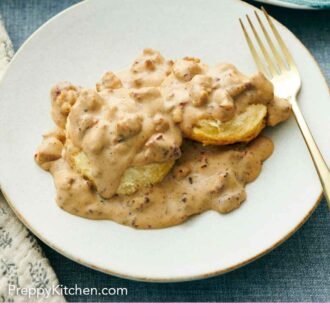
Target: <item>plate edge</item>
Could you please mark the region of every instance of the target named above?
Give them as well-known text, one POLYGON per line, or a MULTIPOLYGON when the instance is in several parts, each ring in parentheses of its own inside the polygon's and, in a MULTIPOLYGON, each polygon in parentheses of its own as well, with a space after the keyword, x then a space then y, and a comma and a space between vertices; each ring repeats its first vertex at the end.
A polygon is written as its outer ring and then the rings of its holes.
MULTIPOLYGON (((115 272, 108 269, 104 269, 91 263, 86 262, 67 253, 62 251, 60 248, 56 247, 36 231, 29 226, 28 222, 20 212, 15 208, 14 204, 0 185, 1 192, 11 208, 22 223, 36 236, 47 245, 57 252, 73 261, 90 268, 107 274, 122 278, 136 281, 161 283, 180 282, 199 280, 208 278, 224 274, 244 266, 256 260, 265 255, 280 245, 295 233, 298 229, 304 225, 310 216, 319 204, 322 198, 322 190, 319 194, 312 207, 302 219, 295 228, 292 229, 289 233, 265 250, 250 258, 237 264, 221 270, 199 275, 187 277, 163 278, 155 278, 132 276, 115 272)), ((5 76, 8 70, 17 57, 21 52, 29 41, 43 28, 58 17, 79 6, 92 1, 93 0, 84 0, 69 7, 55 15, 43 24, 29 36, 15 54, 13 58, 5 70, 3 77, 0 81, 1 82, 5 76)), ((312 54, 296 36, 284 25, 272 17, 273 20, 284 28, 302 45, 316 65, 327 86, 329 87, 325 77, 318 63, 312 54)), ((241 0, 235 0, 249 8, 260 9, 241 0)))

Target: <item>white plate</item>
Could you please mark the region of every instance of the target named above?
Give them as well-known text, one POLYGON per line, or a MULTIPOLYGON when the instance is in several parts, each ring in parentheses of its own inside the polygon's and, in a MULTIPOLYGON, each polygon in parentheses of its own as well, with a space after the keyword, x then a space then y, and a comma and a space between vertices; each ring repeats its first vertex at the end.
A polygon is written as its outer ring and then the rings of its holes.
MULTIPOLYGON (((161 51, 166 57, 175 58, 188 55, 200 57, 207 62, 228 61, 235 63, 243 72, 252 73, 256 71, 238 24, 238 18, 252 12, 255 8, 240 1, 224 0, 194 1, 190 0, 172 1, 99 0, 82 2, 52 19, 34 34, 17 53, 2 82, 0 90, 0 176, 2 189, 22 221, 42 240, 65 256, 90 267, 122 277, 150 281, 176 281, 203 278, 232 270, 266 253, 288 237, 302 224, 317 204, 321 191, 319 182, 306 148, 293 119, 268 132, 274 140, 276 148, 272 157, 266 162, 259 178, 247 187, 248 198, 241 208, 227 215, 221 215, 211 211, 195 217, 183 225, 161 230, 137 230, 108 221, 91 221, 68 214, 57 207, 54 200, 55 194, 52 178, 48 173, 41 170, 33 161, 33 155, 43 133, 53 126, 49 112, 49 91, 52 85, 64 79, 80 85, 92 86, 107 69, 117 70, 127 67, 144 47, 152 47, 161 51)), ((303 111, 324 155, 330 161, 330 110, 330 103, 327 85, 317 65, 303 45, 283 26, 277 26, 290 46, 302 75, 303 85, 300 101, 303 111)))
POLYGON ((279 0, 254 0, 256 1, 267 4, 275 5, 277 6, 289 8, 296 9, 311 10, 322 9, 320 8, 314 8, 309 6, 296 4, 279 0))

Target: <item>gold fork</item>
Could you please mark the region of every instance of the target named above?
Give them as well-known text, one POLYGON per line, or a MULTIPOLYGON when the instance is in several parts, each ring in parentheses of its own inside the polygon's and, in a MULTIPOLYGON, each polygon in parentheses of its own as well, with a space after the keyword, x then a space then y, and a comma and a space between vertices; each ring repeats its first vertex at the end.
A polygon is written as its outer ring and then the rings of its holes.
POLYGON ((297 102, 297 96, 301 88, 301 78, 295 63, 291 54, 279 33, 265 9, 262 6, 262 10, 277 42, 279 46, 279 50, 274 44, 261 19, 255 10, 255 14, 263 34, 269 46, 270 52, 267 50, 249 16, 246 15, 247 19, 261 52, 262 56, 259 56, 257 51, 241 19, 239 19, 246 40, 253 58, 260 72, 264 74, 274 84, 274 91, 277 96, 288 99, 292 106, 294 116, 310 153, 322 185, 324 194, 330 209, 330 172, 328 167, 320 152, 314 139, 305 120, 297 102), (263 55, 264 63, 262 59, 263 55))

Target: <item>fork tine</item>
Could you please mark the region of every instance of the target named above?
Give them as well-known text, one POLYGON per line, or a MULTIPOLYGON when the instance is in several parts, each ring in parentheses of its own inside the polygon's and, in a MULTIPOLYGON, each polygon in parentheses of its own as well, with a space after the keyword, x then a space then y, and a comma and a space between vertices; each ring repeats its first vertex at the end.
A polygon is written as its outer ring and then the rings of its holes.
POLYGON ((268 68, 272 77, 276 75, 276 69, 265 47, 256 30, 253 24, 248 15, 246 15, 248 22, 251 28, 255 38, 267 63, 268 64, 268 68))
POLYGON ((286 45, 275 26, 272 21, 270 17, 264 7, 261 7, 262 10, 268 22, 279 45, 288 64, 292 67, 296 67, 295 63, 286 45))
POLYGON ((257 12, 255 10, 254 12, 256 17, 262 30, 265 37, 272 52, 278 66, 280 70, 280 72, 285 70, 285 65, 279 53, 275 47, 266 29, 257 12))
POLYGON ((258 54, 257 53, 255 48, 251 40, 243 23, 241 19, 239 19, 240 24, 244 34, 246 40, 253 58, 260 72, 261 72, 266 76, 268 76, 268 74, 266 70, 265 69, 264 65, 261 60, 258 54))

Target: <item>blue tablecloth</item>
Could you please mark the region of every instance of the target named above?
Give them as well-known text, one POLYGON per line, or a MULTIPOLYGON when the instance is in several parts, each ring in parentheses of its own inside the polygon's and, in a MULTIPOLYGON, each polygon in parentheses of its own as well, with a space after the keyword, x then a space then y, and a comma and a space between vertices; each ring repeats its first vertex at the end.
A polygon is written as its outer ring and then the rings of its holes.
MULTIPOLYGON (((60 283, 69 287, 78 286, 82 288, 124 287, 128 289, 128 296, 67 296, 67 301, 141 301, 164 302, 176 301, 237 302, 277 302, 296 301, 305 302, 314 301, 321 302, 330 301, 330 215, 324 199, 309 220, 296 234, 275 250, 253 263, 238 270, 211 279, 185 283, 163 284, 141 283, 120 279, 91 270, 67 259, 41 243, 44 250, 59 278, 60 283)), ((311 51, 319 63, 329 82, 330 78, 330 11, 297 11, 267 6, 270 13, 294 32, 311 51)), ((0 0, 0 12, 3 16, 9 34, 16 50, 30 34, 43 23, 55 14, 79 0, 0 0)))

